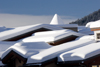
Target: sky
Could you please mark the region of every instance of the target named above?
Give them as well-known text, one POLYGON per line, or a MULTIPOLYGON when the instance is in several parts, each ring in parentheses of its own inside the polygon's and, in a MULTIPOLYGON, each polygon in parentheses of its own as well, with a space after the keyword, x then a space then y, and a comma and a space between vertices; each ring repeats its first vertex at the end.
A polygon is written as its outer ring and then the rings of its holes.
POLYGON ((64 22, 66 24, 70 22, 74 21, 83 17, 93 12, 98 10, 99 8, 100 10, 100 0, 0 0, 0 26, 12 27, 16 27, 20 26, 29 25, 42 23, 49 24, 51 21, 54 15, 54 14, 58 14, 64 22))

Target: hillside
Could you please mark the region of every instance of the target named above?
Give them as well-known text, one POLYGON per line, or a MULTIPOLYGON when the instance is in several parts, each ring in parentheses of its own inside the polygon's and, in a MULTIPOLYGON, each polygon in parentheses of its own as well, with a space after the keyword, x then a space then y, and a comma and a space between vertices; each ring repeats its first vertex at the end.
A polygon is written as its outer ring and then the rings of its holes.
POLYGON ((99 10, 92 13, 82 18, 70 23, 71 24, 72 24, 85 25, 89 22, 99 20, 100 18, 100 8, 99 10))

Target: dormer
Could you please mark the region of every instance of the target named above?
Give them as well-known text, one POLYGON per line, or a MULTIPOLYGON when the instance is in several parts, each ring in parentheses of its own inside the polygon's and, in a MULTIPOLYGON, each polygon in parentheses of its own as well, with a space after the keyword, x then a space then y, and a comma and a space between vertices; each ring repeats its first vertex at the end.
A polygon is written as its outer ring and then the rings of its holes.
POLYGON ((96 41, 100 41, 100 20, 93 22, 90 24, 91 31, 94 31, 95 39, 96 41))
POLYGON ((91 31, 94 31, 95 39, 96 41, 100 41, 100 28, 96 28, 98 29, 91 29, 91 31))

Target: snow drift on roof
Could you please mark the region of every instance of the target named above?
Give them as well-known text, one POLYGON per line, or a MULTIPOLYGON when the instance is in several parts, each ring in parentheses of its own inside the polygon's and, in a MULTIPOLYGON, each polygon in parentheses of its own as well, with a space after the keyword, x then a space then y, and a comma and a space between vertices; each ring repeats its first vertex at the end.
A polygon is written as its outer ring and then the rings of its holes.
POLYGON ((66 30, 62 30, 48 31, 42 32, 38 32, 34 34, 33 35, 33 36, 28 37, 22 40, 24 42, 41 42, 39 41, 50 42, 55 41, 59 39, 67 37, 72 35, 79 36, 83 36, 83 34, 78 33, 71 30, 68 30, 64 29, 66 30))
POLYGON ((65 61, 74 61, 77 60, 75 61, 80 60, 85 60, 86 59, 94 56, 100 54, 100 42, 96 43, 93 43, 79 48, 66 52, 63 53, 58 56, 58 62, 65 61), (92 49, 89 49, 90 48, 92 49))
POLYGON ((59 25, 64 24, 64 23, 60 17, 59 17, 56 13, 50 23, 51 24, 55 25, 59 25))
POLYGON ((94 34, 93 30, 92 32, 90 28, 85 28, 77 32, 88 35, 93 35, 94 34))
POLYGON ((78 26, 78 31, 82 30, 86 28, 85 26, 78 26))
POLYGON ((57 55, 61 54, 62 52, 67 51, 80 47, 87 45, 94 42, 95 41, 90 39, 86 39, 83 41, 84 40, 79 40, 66 43, 56 46, 52 47, 40 52, 37 54, 33 55, 29 57, 28 58, 27 64, 28 63, 39 63, 40 61, 40 63, 51 59, 57 57, 57 55))
POLYGON ((0 59, 5 50, 9 48, 11 46, 15 44, 17 42, 3 42, 5 41, 1 42, 0 40, 0 59))
POLYGON ((40 52, 41 51, 48 48, 52 47, 52 46, 44 42, 30 42, 32 43, 28 42, 26 43, 24 42, 20 42, 16 43, 16 44, 12 46, 7 49, 7 47, 1 58, 2 59, 11 51, 13 50, 14 51, 23 57, 26 58, 31 55, 33 55, 40 52))
POLYGON ((89 22, 84 26, 90 28, 90 25, 94 22, 89 22))
POLYGON ((0 40, 5 40, 19 35, 32 31, 36 30, 40 28, 46 28, 52 30, 61 30, 62 28, 55 26, 54 26, 47 24, 35 24, 37 25, 32 25, 26 26, 18 27, 14 29, 9 30, 1 32, 0 35, 0 40))
POLYGON ((98 20, 96 21, 87 23, 86 26, 86 27, 95 28, 99 28, 100 26, 100 20, 98 20))

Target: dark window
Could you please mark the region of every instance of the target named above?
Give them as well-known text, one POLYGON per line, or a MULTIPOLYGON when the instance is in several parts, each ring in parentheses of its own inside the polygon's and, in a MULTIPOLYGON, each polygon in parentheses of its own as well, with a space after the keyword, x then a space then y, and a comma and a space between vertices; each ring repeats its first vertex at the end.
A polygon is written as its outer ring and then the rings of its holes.
POLYGON ((100 39, 100 33, 97 34, 97 39, 100 39))

